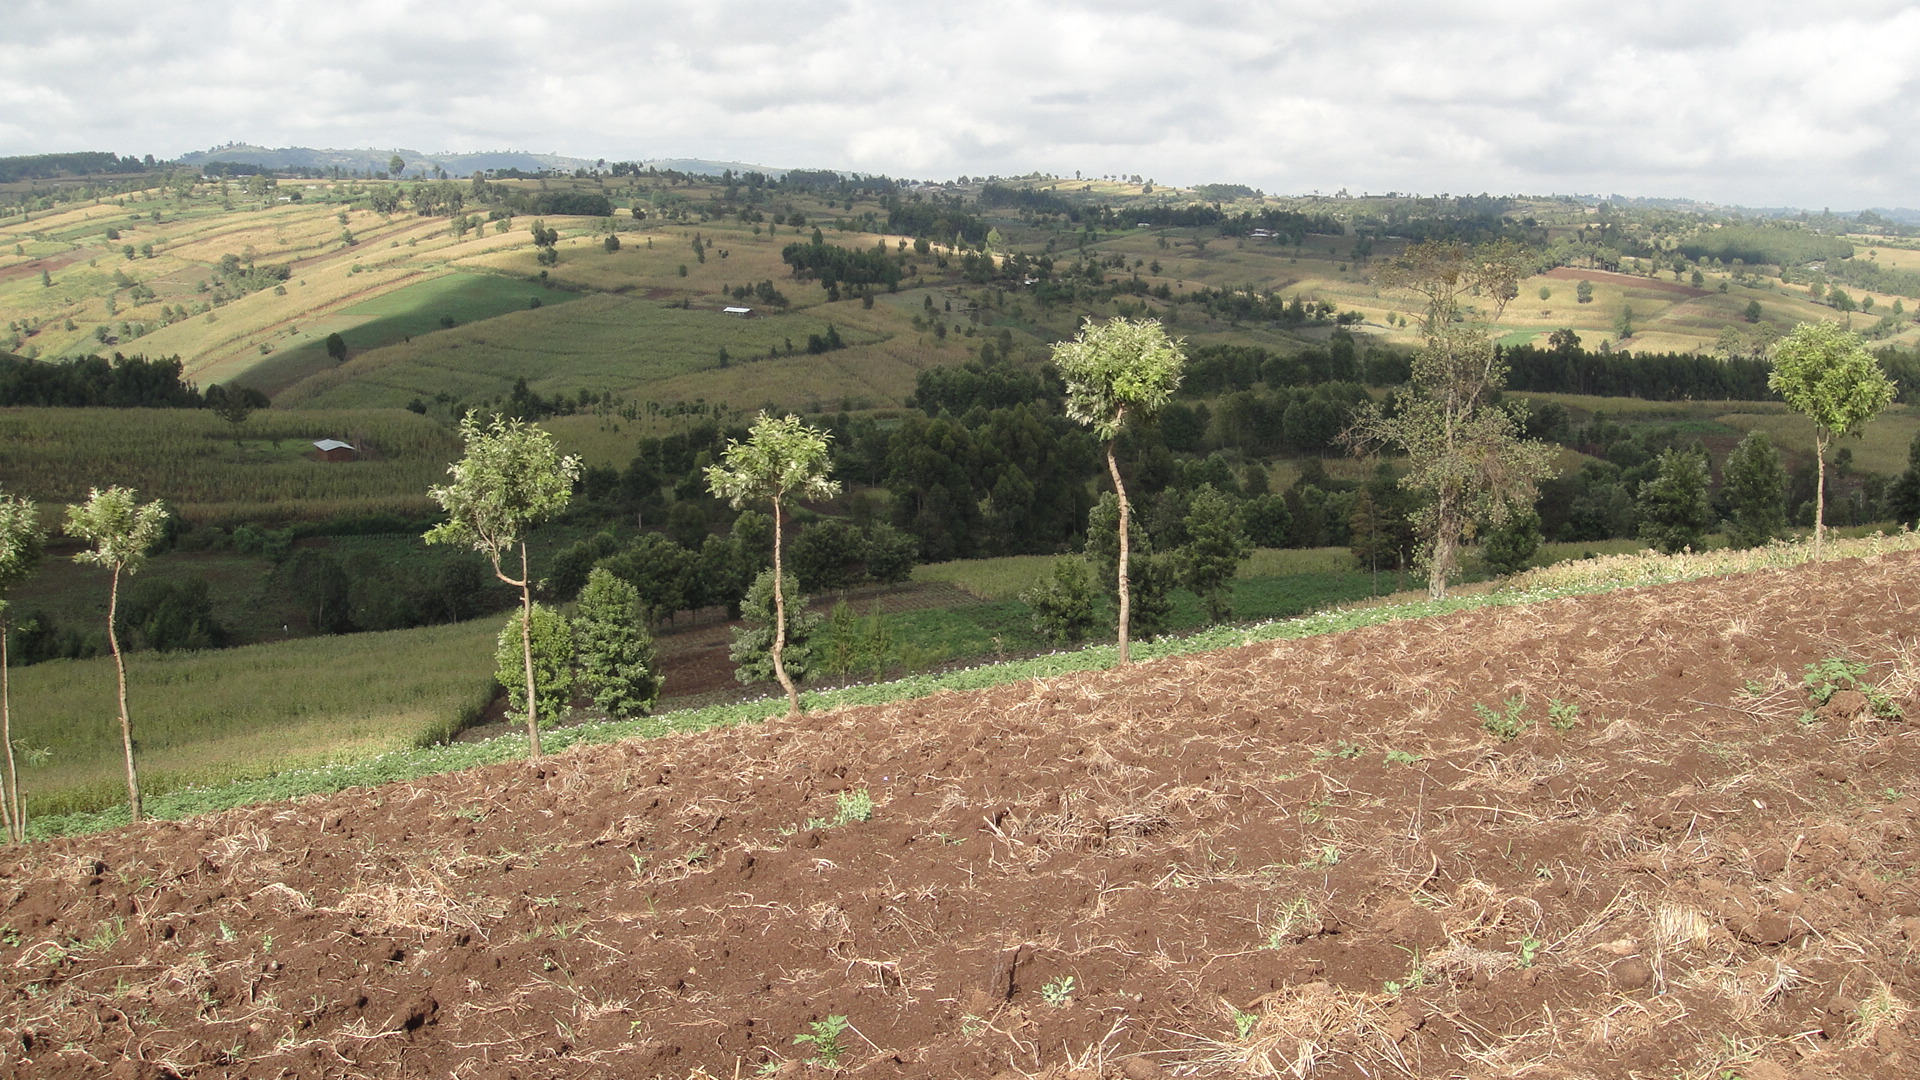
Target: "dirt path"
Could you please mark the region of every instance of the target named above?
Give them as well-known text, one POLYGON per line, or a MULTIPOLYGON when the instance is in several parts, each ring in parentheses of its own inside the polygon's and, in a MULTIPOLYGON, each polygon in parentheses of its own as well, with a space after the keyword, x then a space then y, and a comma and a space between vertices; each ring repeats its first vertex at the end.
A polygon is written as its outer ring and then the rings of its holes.
POLYGON ((1918 1075, 1920 752, 1914 729, 1845 694, 1805 721, 1804 666, 1837 657, 1865 660, 1896 706, 1920 717, 1913 691, 1920 557, 1896 555, 1435 619, 649 742, 42 845, 0 857, 0 1074, 11 1076, 638 1077, 828 1076, 822 1056, 855 1077, 1452 1076, 1782 1078, 1918 1075))

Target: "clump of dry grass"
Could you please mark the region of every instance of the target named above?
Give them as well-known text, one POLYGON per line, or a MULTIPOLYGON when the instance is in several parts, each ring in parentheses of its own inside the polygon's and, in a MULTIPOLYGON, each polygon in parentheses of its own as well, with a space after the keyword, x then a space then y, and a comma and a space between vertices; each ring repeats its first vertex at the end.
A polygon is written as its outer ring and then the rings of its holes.
POLYGON ((1395 1036, 1403 1033, 1388 1015, 1385 995, 1355 992, 1317 981, 1286 988, 1262 999, 1258 1015, 1239 1042, 1203 1041, 1210 1053, 1192 1065, 1199 1070, 1227 1070, 1250 1077, 1291 1077, 1302 1080, 1329 1066, 1336 1058, 1345 1057, 1364 1067, 1376 1062, 1392 1062, 1405 1071, 1395 1036))

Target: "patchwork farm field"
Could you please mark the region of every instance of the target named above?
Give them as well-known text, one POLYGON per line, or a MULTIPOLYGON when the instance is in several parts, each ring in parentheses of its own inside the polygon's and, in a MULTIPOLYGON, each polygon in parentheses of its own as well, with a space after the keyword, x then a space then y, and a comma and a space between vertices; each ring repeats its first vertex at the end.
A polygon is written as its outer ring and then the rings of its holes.
POLYGON ((24 1078, 126 1075, 919 1076, 1754 1077, 1910 1076, 1920 1045, 1920 897, 1911 874, 1920 832, 1914 620, 1920 605, 1920 555, 1900 553, 1480 610, 692 734, 574 749, 556 757, 44 843, 0 855, 0 995, 9 1013, 0 1070, 24 1078))

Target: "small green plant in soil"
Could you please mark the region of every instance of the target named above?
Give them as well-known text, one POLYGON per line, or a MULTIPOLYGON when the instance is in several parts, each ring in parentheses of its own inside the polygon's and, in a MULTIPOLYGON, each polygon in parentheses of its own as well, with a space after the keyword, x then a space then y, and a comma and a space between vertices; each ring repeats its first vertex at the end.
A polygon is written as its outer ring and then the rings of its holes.
POLYGON ((1054 1007, 1064 1007, 1070 1004, 1075 987, 1075 978, 1069 975, 1057 978, 1047 983, 1042 987, 1041 994, 1043 1001, 1054 1007))
POLYGON ((1545 948, 1545 943, 1532 935, 1527 935, 1515 943, 1517 950, 1515 961, 1517 968, 1526 969, 1533 967, 1541 950, 1545 948))
POLYGON ((1405 992, 1421 988, 1429 984, 1429 978, 1422 955, 1417 951, 1411 950, 1413 958, 1407 974, 1402 980, 1387 980, 1382 987, 1387 994, 1397 996, 1405 992))
POLYGON ((1503 740, 1510 740, 1521 734, 1532 722, 1524 717, 1525 698, 1518 696, 1505 699, 1501 711, 1476 702, 1473 709, 1480 718, 1483 729, 1503 740))
POLYGON ((837 809, 832 824, 836 826, 868 821, 873 817, 874 805, 868 790, 863 788, 840 794, 837 798, 837 809))
POLYGON ((1300 869, 1311 870, 1330 868, 1340 862, 1340 853, 1338 847, 1330 842, 1321 845, 1315 852, 1300 864, 1300 869))
POLYGON ((1898 716, 1898 710, 1889 696, 1866 680, 1868 666, 1865 662, 1850 661, 1840 658, 1829 658, 1806 665, 1801 681, 1811 703, 1816 707, 1826 705, 1835 694, 1842 690, 1855 690, 1867 697, 1877 715, 1885 717, 1898 716))
POLYGON ((1325 748, 1316 752, 1315 757, 1321 759, 1351 759, 1359 757, 1364 753, 1364 749, 1356 744, 1342 742, 1331 748, 1325 748))
POLYGON ((847 1048, 840 1042, 840 1037, 849 1025, 845 1015, 830 1015, 823 1020, 809 1023, 809 1031, 795 1036, 794 1044, 811 1046, 812 1055, 807 1059, 807 1063, 836 1069, 847 1048))
POLYGON ((1410 765, 1422 761, 1423 756, 1402 750, 1391 750, 1386 753, 1385 758, 1386 764, 1393 764, 1410 765))
POLYGON ((1311 902, 1307 897, 1299 897, 1281 907, 1267 936, 1264 948, 1273 949, 1306 940, 1318 931, 1320 919, 1311 902))
POLYGON ((1557 731, 1564 732, 1571 731, 1578 723, 1581 716, 1578 704, 1562 701, 1558 699, 1549 699, 1547 706, 1548 724, 1557 731))
POLYGON ((1257 1027, 1260 1017, 1258 1013, 1236 1010, 1234 1017, 1235 1030, 1237 1039, 1244 1041, 1248 1039, 1257 1027))

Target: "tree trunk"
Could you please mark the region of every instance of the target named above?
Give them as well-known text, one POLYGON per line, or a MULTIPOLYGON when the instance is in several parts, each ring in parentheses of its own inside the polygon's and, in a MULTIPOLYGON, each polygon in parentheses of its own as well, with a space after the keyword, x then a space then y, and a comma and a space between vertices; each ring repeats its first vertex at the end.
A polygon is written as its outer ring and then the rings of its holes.
POLYGON ((1824 453, 1826 441, 1816 435, 1817 482, 1816 487, 1816 504, 1814 538, 1814 558, 1817 562, 1822 558, 1824 523, 1824 453))
POLYGON ((1124 666, 1130 662, 1129 637, 1130 608, 1129 563, 1130 552, 1129 537, 1129 503, 1115 455, 1116 440, 1110 440, 1107 446, 1107 461, 1118 499, 1118 578, 1117 582, 1118 604, 1117 629, 1118 655, 1117 666, 1124 666))
POLYGON ((1434 512, 1435 527, 1434 544, 1429 563, 1429 595, 1431 599, 1445 599, 1447 592, 1447 580, 1457 552, 1458 530, 1453 509, 1453 499, 1443 489, 1438 497, 1434 512))
POLYGON ((530 756, 535 759, 542 756, 538 720, 537 687, 531 645, 531 595, 526 548, 523 540, 520 545, 522 561, 522 577, 519 583, 522 591, 523 601, 523 615, 522 634, 526 684, 527 724, 530 741, 530 756))
POLYGON ((137 779, 130 719, 127 701, 127 684, 124 660, 117 636, 117 590, 120 567, 115 565, 112 573, 108 619, 109 639, 117 670, 119 716, 123 745, 126 781, 132 823, 140 823, 143 819, 143 806, 137 779))
POLYGON ((0 742, 5 744, 5 775, 0 780, 0 820, 4 825, 9 840, 16 843, 24 842, 25 825, 10 725, 9 679, 7 647, 8 622, 0 619, 0 742))
POLYGON ((796 687, 784 668, 783 657, 786 634, 784 610, 782 541, 783 537, 781 500, 776 496, 774 500, 774 557, 773 562, 774 580, 773 585, 775 632, 771 650, 772 663, 777 680, 787 695, 789 704, 789 718, 798 718, 801 713, 796 687))

